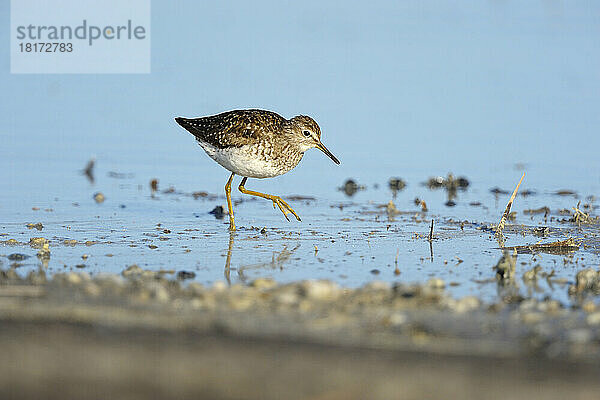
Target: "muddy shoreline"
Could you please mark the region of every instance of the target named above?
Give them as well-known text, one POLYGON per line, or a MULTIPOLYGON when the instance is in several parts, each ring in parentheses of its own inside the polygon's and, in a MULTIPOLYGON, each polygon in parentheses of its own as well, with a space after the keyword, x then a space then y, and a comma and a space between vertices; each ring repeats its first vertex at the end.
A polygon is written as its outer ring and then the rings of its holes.
POLYGON ((435 279, 423 285, 393 285, 377 281, 357 289, 344 288, 328 281, 306 281, 281 285, 269 279, 258 279, 248 285, 218 283, 209 287, 166 278, 155 272, 130 267, 121 274, 91 277, 85 272, 58 273, 48 280, 41 270, 24 278, 3 269, 0 282, 0 342, 8 358, 1 371, 3 398, 82 398, 143 398, 150 393, 176 394, 209 398, 280 398, 283 392, 286 398, 423 398, 428 396, 494 398, 509 393, 511 398, 587 398, 600 388, 600 310, 563 306, 554 300, 540 301, 530 300, 486 304, 473 297, 453 299, 435 279))
POLYGON ((340 399, 441 398, 580 399, 595 398, 600 387, 597 377, 600 373, 599 364, 547 359, 543 357, 505 357, 450 355, 422 351, 367 349, 358 347, 334 346, 283 339, 250 338, 221 332, 161 331, 150 329, 116 329, 78 323, 2 320, 0 339, 6 359, 15 361, 0 365, 0 397, 5 398, 33 399, 42 398, 133 399, 190 397, 212 399, 340 399))

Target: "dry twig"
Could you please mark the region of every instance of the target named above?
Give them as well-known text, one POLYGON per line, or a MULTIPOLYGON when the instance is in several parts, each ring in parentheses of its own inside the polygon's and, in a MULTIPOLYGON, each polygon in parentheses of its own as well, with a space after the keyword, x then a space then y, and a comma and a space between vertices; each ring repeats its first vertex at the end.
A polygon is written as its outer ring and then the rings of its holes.
POLYGON ((579 244, 573 238, 569 238, 569 239, 547 243, 541 243, 539 242, 535 244, 520 246, 502 247, 503 250, 514 250, 518 253, 526 253, 531 254, 541 252, 553 254, 566 254, 574 251, 579 249, 579 244))

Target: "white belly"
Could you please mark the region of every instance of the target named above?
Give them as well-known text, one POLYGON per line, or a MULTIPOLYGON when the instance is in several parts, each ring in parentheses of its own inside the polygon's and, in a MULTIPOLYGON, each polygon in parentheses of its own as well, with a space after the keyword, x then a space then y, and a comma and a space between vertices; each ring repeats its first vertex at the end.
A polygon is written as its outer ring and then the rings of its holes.
POLYGON ((281 175, 289 170, 283 170, 279 167, 270 159, 259 157, 246 146, 238 147, 232 147, 224 149, 220 149, 209 144, 200 142, 201 146, 209 156, 226 169, 240 176, 252 178, 266 178, 281 175))

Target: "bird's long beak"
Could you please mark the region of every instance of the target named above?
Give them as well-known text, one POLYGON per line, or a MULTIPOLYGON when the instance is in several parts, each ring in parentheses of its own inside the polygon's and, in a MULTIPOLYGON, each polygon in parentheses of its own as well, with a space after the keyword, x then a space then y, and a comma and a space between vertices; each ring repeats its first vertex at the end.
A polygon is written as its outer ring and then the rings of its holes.
POLYGON ((335 163, 339 165, 340 163, 341 162, 320 142, 319 142, 316 147, 323 152, 335 163))

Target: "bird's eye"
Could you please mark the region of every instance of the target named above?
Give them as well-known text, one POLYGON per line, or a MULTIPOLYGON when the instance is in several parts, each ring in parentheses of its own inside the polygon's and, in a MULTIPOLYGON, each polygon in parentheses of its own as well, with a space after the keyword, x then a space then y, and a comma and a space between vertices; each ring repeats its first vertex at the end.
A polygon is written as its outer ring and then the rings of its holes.
POLYGON ((311 136, 311 132, 307 130, 305 130, 304 129, 303 134, 305 137, 309 137, 311 136))

